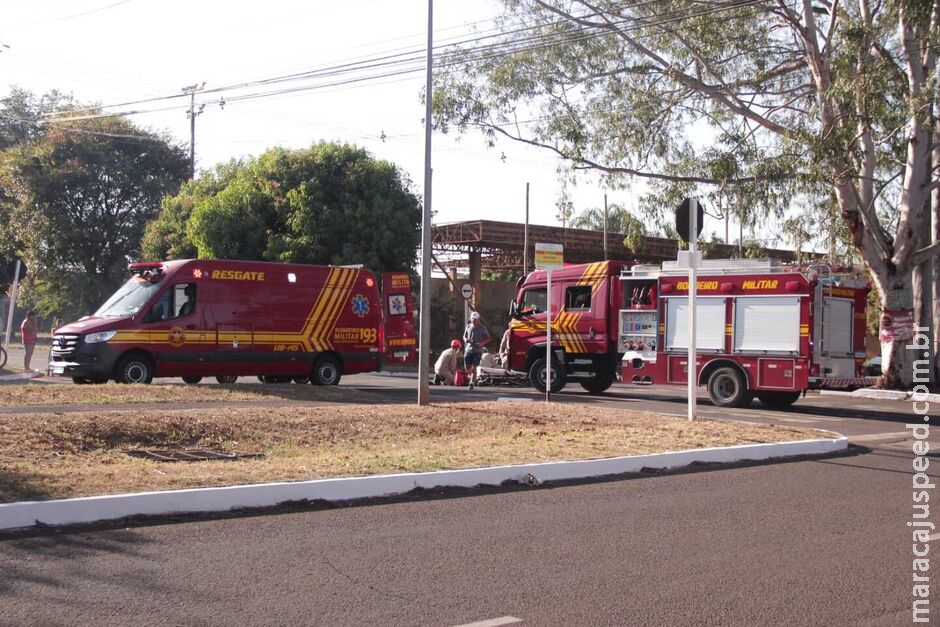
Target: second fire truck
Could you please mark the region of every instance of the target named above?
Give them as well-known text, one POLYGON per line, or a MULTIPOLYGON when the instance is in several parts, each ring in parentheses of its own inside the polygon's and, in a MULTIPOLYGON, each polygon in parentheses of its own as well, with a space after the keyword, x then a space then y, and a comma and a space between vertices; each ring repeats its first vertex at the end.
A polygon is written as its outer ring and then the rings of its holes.
MULTIPOLYGON (((755 396, 765 405, 790 406, 808 389, 860 387, 875 380, 863 376, 864 346, 868 284, 857 279, 837 279, 825 265, 797 268, 771 260, 703 260, 700 270, 696 297, 697 345, 696 379, 716 406, 737 407, 750 403, 755 396)), ((589 392, 606 390, 618 375, 623 383, 687 385, 688 370, 688 271, 671 261, 657 266, 604 262, 567 267, 552 273, 553 360, 549 370, 553 392, 562 389, 568 381, 577 381, 589 392)), ((526 371, 537 390, 545 390, 545 272, 537 271, 521 280, 510 327, 509 367, 526 371)))

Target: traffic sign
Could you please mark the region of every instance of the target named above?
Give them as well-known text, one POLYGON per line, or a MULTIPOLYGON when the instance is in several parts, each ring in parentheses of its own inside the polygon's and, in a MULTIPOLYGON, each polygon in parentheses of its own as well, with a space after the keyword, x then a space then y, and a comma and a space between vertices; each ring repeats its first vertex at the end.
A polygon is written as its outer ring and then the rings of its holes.
POLYGON ((564 264, 563 261, 563 245, 559 244, 545 243, 535 243, 535 268, 540 269, 549 270, 562 268, 564 264))
POLYGON ((462 297, 466 300, 470 300, 472 298, 474 291, 472 284, 464 284, 461 288, 461 293, 462 297))
MULTIPOLYGON (((686 242, 690 242, 690 229, 689 224, 691 216, 690 206, 692 201, 692 198, 686 198, 676 210, 676 229, 681 239, 686 242)), ((704 207, 701 201, 697 201, 697 224, 696 237, 701 234, 704 218, 704 207)))

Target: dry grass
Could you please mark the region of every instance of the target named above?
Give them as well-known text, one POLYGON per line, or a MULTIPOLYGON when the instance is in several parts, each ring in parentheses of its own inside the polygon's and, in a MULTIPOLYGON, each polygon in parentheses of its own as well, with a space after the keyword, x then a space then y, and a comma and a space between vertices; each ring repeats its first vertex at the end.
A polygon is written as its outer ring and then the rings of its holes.
POLYGON ((592 458, 716 446, 803 439, 819 436, 811 430, 700 421, 695 423, 650 414, 568 404, 486 402, 419 406, 407 405, 355 405, 143 411, 0 416, 0 502, 138 491, 430 470, 569 459, 592 458), (230 452, 264 452, 265 459, 224 462, 163 463, 129 457, 121 451, 128 448, 178 448, 209 447, 230 452))
POLYGON ((104 405, 122 403, 173 403, 228 402, 258 400, 336 401, 345 402, 370 398, 368 394, 345 387, 286 384, 263 385, 253 384, 218 385, 213 382, 196 385, 175 384, 143 385, 123 385, 112 383, 97 385, 79 385, 56 383, 44 383, 40 381, 27 384, 0 386, 0 407, 50 405, 104 405))

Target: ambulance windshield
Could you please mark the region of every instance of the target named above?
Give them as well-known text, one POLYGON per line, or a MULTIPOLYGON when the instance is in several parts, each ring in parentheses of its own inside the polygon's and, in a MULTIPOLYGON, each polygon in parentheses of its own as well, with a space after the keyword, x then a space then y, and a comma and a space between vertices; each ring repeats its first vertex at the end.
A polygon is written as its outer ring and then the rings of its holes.
POLYGON ((160 283, 147 280, 136 275, 128 281, 104 303, 94 315, 98 317, 121 317, 135 315, 160 287, 160 283))

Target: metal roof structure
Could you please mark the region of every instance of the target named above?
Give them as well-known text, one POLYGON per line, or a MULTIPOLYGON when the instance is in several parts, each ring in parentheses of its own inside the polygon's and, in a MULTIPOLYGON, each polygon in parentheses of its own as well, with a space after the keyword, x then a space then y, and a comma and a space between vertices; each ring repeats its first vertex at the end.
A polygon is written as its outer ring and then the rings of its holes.
MULTIPOLYGON (((432 251, 439 270, 470 267, 471 277, 483 269, 489 270, 521 272, 523 268, 524 224, 486 220, 477 220, 434 225, 432 229, 432 251)), ((604 233, 599 231, 529 224, 528 269, 532 269, 535 242, 563 244, 565 262, 584 263, 604 260, 604 233)), ((676 240, 658 237, 647 237, 640 250, 634 251, 624 245, 622 235, 609 232, 607 246, 609 259, 650 263, 659 263, 676 259, 678 248, 676 240)), ((711 246, 711 256, 731 258, 738 256, 738 245, 717 244, 711 246)), ((795 251, 764 249, 762 256, 787 262, 796 260, 795 251)))

